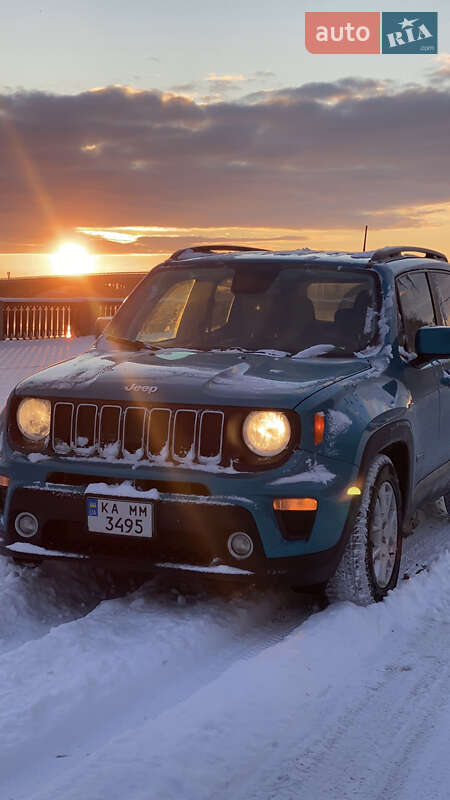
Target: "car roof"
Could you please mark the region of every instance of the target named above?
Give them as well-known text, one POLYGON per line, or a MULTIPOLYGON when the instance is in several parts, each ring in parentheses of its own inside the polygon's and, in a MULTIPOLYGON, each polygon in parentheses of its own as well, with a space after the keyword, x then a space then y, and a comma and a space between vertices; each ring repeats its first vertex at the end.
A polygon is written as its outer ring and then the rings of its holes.
POLYGON ((199 264, 248 264, 256 261, 260 264, 274 262, 280 265, 289 266, 317 265, 322 267, 375 268, 388 265, 389 270, 395 274, 409 270, 429 268, 450 270, 450 266, 444 253, 418 247, 387 247, 376 250, 359 252, 312 250, 308 248, 286 251, 273 251, 232 246, 233 249, 227 250, 227 245, 215 246, 204 245, 177 251, 166 260, 165 265, 176 266, 199 264), (417 252, 423 252, 424 256, 417 256, 417 252))

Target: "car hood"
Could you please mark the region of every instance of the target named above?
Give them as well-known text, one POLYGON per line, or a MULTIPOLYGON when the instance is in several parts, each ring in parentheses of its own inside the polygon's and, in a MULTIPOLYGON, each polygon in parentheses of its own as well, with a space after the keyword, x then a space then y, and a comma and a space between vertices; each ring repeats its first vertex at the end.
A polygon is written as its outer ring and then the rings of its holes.
POLYGON ((139 402, 210 405, 219 406, 224 405, 292 408, 315 392, 341 379, 361 372, 371 367, 368 360, 357 358, 346 359, 322 358, 295 358, 225 351, 219 352, 160 351, 156 353, 144 350, 132 353, 118 350, 103 353, 94 350, 41 371, 21 382, 15 389, 18 395, 36 395, 60 399, 64 398, 124 402, 139 402))

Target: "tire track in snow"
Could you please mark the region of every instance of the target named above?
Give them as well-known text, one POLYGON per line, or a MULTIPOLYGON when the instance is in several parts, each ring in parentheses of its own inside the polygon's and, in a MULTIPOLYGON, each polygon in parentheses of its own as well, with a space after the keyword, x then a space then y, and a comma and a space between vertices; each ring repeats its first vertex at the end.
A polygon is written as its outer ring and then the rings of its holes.
MULTIPOLYGON (((442 657, 425 658, 419 665, 413 652, 417 636, 421 636, 421 651, 432 648, 438 635, 442 639, 442 623, 436 623, 410 636, 408 646, 393 647, 389 654, 382 651, 362 665, 356 693, 350 684, 341 688, 338 697, 333 687, 328 687, 325 698, 319 700, 308 721, 312 735, 304 746, 304 735, 289 749, 298 751, 281 762, 266 765, 259 779, 257 791, 250 787, 234 796, 248 800, 292 800, 297 797, 327 800, 332 796, 345 800, 410 800, 414 795, 402 791, 403 783, 410 774, 412 765, 420 760, 423 745, 434 726, 436 713, 447 694, 450 675, 450 664, 442 657)), ((450 638, 444 644, 444 654, 450 655, 450 638)), ((440 795, 430 795, 447 800, 447 790, 440 795)))
POLYGON ((35 568, 18 565, 11 558, 0 556, 0 649, 0 655, 21 646, 26 642, 46 635, 51 628, 86 615, 100 602, 113 594, 113 585, 106 575, 103 581, 98 580, 94 571, 81 568, 77 570, 63 564, 49 563, 35 568))
POLYGON ((388 796, 393 800, 410 800, 412 794, 411 779, 414 775, 414 784, 420 787, 424 797, 447 799, 450 774, 450 763, 448 757, 448 741, 450 718, 450 705, 448 691, 450 680, 450 627, 441 621, 433 623, 422 636, 421 649, 428 648, 428 655, 424 655, 424 667, 427 661, 430 666, 424 675, 416 674, 411 689, 408 693, 409 680, 405 681, 403 705, 397 702, 397 727, 401 734, 396 742, 391 762, 387 761, 387 769, 382 786, 374 796, 374 800, 383 800, 388 796), (446 744, 446 757, 438 760, 431 774, 426 765, 421 763, 424 749, 429 742, 442 736, 433 737, 434 732, 440 728, 443 733, 443 739, 446 744), (432 786, 427 792, 424 788, 424 783, 428 780, 432 786), (414 715, 414 724, 411 725, 411 709, 414 715))
POLYGON ((126 598, 105 601, 84 617, 59 626, 37 640, 32 640, 0 658, 0 796, 29 797, 30 781, 45 782, 68 766, 66 762, 56 756, 69 754, 73 763, 112 738, 120 731, 135 727, 187 698, 237 660, 247 658, 280 640, 312 611, 297 595, 287 597, 286 593, 251 593, 247 598, 229 601, 207 598, 180 606, 176 595, 163 593, 152 582, 126 598), (26 772, 19 766, 27 763, 26 772))
MULTIPOLYGON (((433 791, 425 795, 421 790, 422 770, 417 767, 425 743, 420 731, 432 731, 434 711, 439 720, 437 734, 447 734, 450 727, 450 702, 447 691, 450 659, 450 555, 440 559, 429 575, 422 574, 393 594, 382 604, 361 609, 344 603, 311 617, 288 638, 245 661, 235 659, 228 669, 154 716, 128 728, 122 727, 92 753, 66 763, 66 770, 37 786, 27 800, 78 800, 83 796, 93 800, 123 800, 124 796, 139 800, 263 800, 327 800, 331 797, 346 800, 383 800, 399 787, 395 800, 448 800, 448 758, 438 763, 429 750, 428 763, 435 765, 436 776, 426 776, 433 791), (416 785, 408 771, 415 769, 416 785)), ((20 792, 14 800, 25 800, 20 792)))

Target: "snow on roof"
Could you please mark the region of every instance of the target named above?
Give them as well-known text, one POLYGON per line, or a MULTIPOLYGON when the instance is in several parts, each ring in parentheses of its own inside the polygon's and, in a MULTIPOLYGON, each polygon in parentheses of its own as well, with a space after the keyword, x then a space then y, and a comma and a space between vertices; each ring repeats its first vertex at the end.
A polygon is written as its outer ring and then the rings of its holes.
POLYGON ((362 260, 366 263, 375 251, 358 252, 323 250, 314 250, 306 247, 293 250, 267 251, 261 250, 247 251, 199 252, 194 249, 188 248, 176 259, 181 262, 187 260, 208 259, 215 258, 219 259, 224 258, 235 260, 251 260, 253 259, 264 260, 276 258, 293 258, 305 261, 317 260, 335 262, 338 260, 340 262, 354 263, 355 260, 362 260))

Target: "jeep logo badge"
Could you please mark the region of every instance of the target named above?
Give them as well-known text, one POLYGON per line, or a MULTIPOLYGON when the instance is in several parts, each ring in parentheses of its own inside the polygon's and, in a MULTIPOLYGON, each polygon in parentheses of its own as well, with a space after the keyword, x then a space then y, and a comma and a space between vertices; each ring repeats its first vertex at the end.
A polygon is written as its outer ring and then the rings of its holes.
POLYGON ((125 385, 125 390, 129 392, 136 392, 153 393, 157 391, 158 389, 158 386, 139 385, 134 383, 130 385, 125 385))

